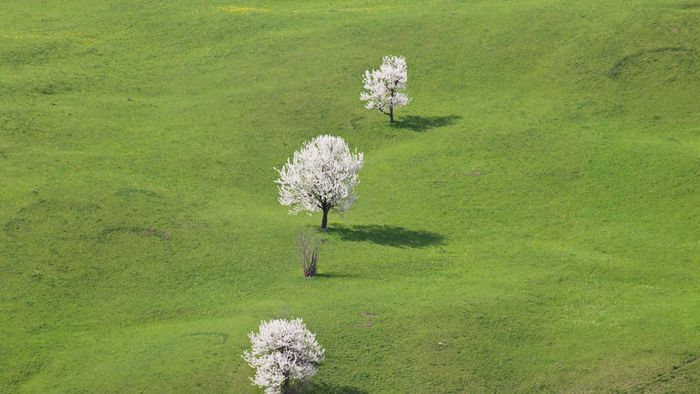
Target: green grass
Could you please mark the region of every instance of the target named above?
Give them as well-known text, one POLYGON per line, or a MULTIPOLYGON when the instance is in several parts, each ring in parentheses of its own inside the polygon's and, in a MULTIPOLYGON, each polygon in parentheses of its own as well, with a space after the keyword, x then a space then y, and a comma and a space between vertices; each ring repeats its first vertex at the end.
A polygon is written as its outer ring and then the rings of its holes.
POLYGON ((696 392, 700 389, 700 82, 700 3, 696 0, 601 1, 585 0, 326 2, 83 1, 54 2, 4 1, 0 15, 0 318, 0 392, 257 392, 247 381, 253 372, 240 356, 261 319, 302 316, 328 352, 314 390, 321 393, 577 391, 696 392), (322 133, 338 134, 366 154, 358 201, 344 220, 332 213, 318 278, 305 281, 293 255, 294 238, 301 228, 320 223, 320 216, 291 216, 276 202, 275 171, 305 140, 322 133), (392 128, 381 114, 364 110, 359 99, 362 70, 377 65, 385 53, 407 56, 412 104, 398 112, 399 125, 392 128))

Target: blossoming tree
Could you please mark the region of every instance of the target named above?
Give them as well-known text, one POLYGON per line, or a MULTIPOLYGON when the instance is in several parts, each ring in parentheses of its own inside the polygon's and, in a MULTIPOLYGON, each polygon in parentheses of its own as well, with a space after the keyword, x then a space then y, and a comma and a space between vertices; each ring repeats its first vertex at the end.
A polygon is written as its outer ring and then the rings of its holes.
POLYGON ((376 109, 390 117, 390 122, 394 123, 394 113, 395 109, 407 105, 411 100, 404 91, 406 87, 407 79, 407 65, 404 57, 388 56, 384 56, 382 66, 377 70, 365 71, 363 80, 365 92, 362 92, 360 97, 362 101, 366 101, 365 107, 368 109, 376 109))
POLYGON ((266 394, 290 393, 294 383, 307 380, 317 374, 319 365, 324 359, 324 350, 317 342, 313 333, 308 330, 301 319, 287 320, 281 319, 261 322, 258 333, 249 333, 252 346, 251 352, 244 352, 243 357, 257 372, 251 380, 254 385, 264 388, 266 394))
POLYGON ((276 181, 279 192, 279 201, 282 205, 291 207, 290 213, 306 212, 310 214, 320 210, 323 214, 321 226, 321 230, 326 230, 328 212, 332 209, 343 212, 349 209, 355 200, 354 188, 358 182, 358 173, 363 164, 363 154, 358 152, 352 153, 347 144, 341 137, 326 135, 321 135, 305 143, 301 149, 295 152, 293 158, 286 163, 281 170, 277 170, 280 178, 276 181))

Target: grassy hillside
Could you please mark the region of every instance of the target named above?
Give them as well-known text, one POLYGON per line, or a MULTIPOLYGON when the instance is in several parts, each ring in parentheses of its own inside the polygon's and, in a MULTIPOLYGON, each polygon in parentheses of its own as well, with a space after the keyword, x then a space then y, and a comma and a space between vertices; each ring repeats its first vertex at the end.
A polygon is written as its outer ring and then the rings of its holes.
POLYGON ((582 391, 697 392, 700 388, 700 6, 699 0, 579 1, 277 1, 241 3, 193 1, 3 1, 0 23, 0 392, 258 392, 247 381, 253 372, 240 356, 261 319, 302 316, 328 351, 314 390, 320 393, 582 391), (366 154, 357 203, 344 219, 332 213, 318 279, 303 280, 292 246, 299 229, 320 223, 320 216, 291 216, 276 202, 275 171, 304 141, 323 132, 341 136, 366 154), (392 128, 384 115, 364 110, 359 99, 362 70, 377 66, 385 53, 407 56, 412 105, 398 112, 398 125, 392 128))

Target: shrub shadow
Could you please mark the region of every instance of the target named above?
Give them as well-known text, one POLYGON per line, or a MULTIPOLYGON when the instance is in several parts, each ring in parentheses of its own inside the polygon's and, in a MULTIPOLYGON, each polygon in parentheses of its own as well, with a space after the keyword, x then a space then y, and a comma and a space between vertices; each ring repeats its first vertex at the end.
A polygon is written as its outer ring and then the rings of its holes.
POLYGON ((369 242, 381 245, 405 248, 420 248, 432 245, 440 245, 445 243, 445 237, 437 233, 421 230, 410 230, 403 227, 386 225, 357 225, 352 227, 336 226, 329 230, 330 233, 337 234, 341 240, 359 242, 369 242))
POLYGON ((356 278, 360 277, 358 275, 350 274, 335 272, 318 272, 320 273, 316 273, 315 277, 324 278, 356 278))
POLYGON ((455 124, 462 117, 455 115, 426 117, 409 115, 401 118, 395 124, 396 127, 402 129, 409 129, 418 132, 423 132, 433 128, 443 127, 455 124))

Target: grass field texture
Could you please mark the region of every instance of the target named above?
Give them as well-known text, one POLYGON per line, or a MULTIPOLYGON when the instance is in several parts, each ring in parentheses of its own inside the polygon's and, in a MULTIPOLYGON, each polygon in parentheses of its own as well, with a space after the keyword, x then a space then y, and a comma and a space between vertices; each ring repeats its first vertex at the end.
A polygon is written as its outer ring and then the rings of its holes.
POLYGON ((258 392, 247 379, 254 374, 241 357, 261 319, 301 316, 328 353, 311 393, 434 393, 543 391, 700 392, 700 2, 695 0, 579 1, 530 0, 420 1, 257 1, 241 3, 197 1, 65 1, 3 1, 0 21, 0 392, 258 392), (316 279, 304 279, 294 255, 294 239, 301 228, 319 225, 321 216, 291 216, 277 201, 275 170, 308 138, 327 133, 341 136, 366 155, 356 203, 344 218, 332 213, 316 279), (407 57, 411 105, 398 111, 395 127, 382 114, 365 110, 359 100, 362 72, 389 54, 407 57))

